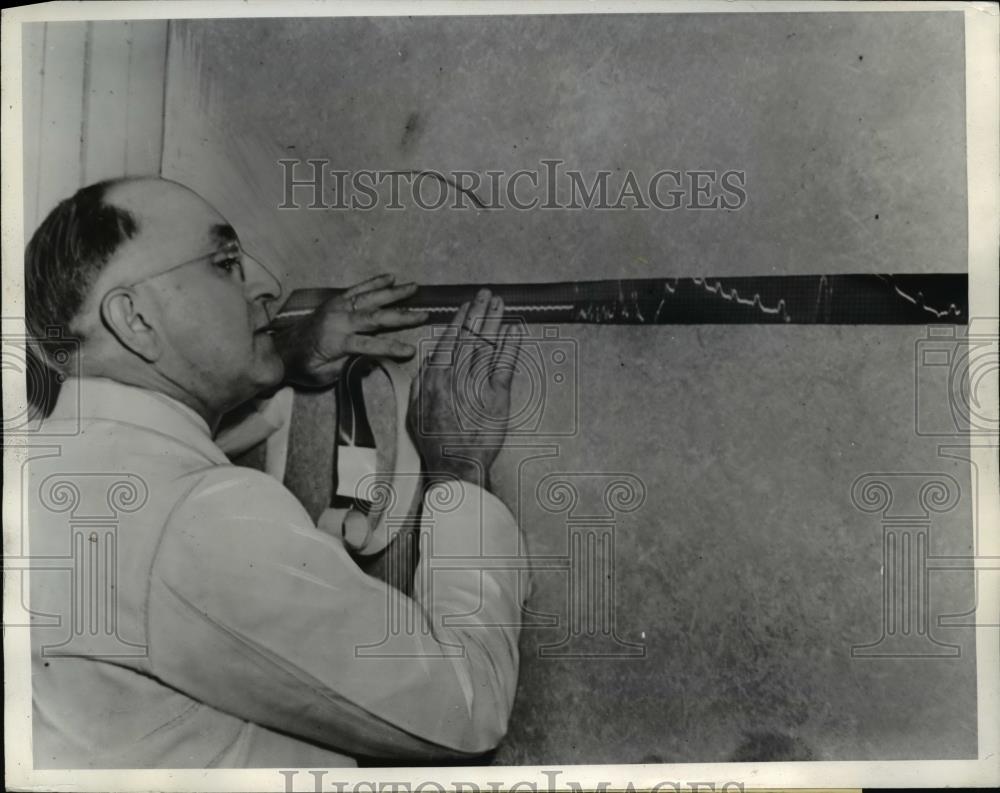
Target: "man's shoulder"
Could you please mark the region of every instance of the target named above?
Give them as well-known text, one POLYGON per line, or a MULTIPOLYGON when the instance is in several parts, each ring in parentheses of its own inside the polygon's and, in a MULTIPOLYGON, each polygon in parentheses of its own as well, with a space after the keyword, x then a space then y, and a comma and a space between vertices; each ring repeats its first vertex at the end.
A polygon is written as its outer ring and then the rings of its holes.
POLYGON ((273 477, 254 468, 229 464, 213 466, 184 476, 180 481, 185 486, 185 495, 175 511, 182 522, 194 517, 220 522, 244 521, 300 525, 314 527, 312 521, 302 504, 283 484, 273 477))
POLYGON ((276 500, 282 502, 282 507, 288 502, 301 507, 300 503, 278 479, 258 469, 231 463, 213 465, 186 475, 184 479, 195 483, 185 498, 221 502, 228 501, 235 497, 254 502, 272 502, 276 500))
POLYGON ((52 498, 72 494, 72 501, 102 501, 122 495, 128 490, 135 491, 134 499, 144 503, 144 517, 152 507, 166 520, 168 512, 195 493, 201 494, 210 483, 227 483, 229 488, 239 484, 245 493, 273 493, 274 487, 283 491, 283 486, 265 473, 231 464, 207 436, 202 440, 192 435, 178 436, 157 429, 106 418, 83 418, 76 433, 59 436, 57 443, 39 449, 26 460, 25 471, 30 503, 53 510, 52 498))
POLYGON ((171 459, 179 463, 193 459, 218 461, 225 458, 207 435, 203 440, 193 433, 176 433, 170 428, 159 429, 134 423, 121 419, 106 417, 83 417, 76 419, 53 418, 44 420, 39 429, 39 437, 54 437, 64 457, 76 456, 86 458, 111 457, 146 457, 152 454, 171 459))
POLYGON ((60 438, 58 443, 33 456, 27 461, 25 472, 30 501, 52 510, 53 493, 73 493, 79 501, 105 501, 124 494, 126 490, 136 491, 134 498, 148 506, 177 500, 188 486, 185 482, 218 465, 203 454, 176 440, 114 422, 85 422, 77 435, 60 438))
POLYGON ((201 591, 218 586, 227 591, 248 575, 257 587, 263 583, 254 576, 273 565, 281 565, 283 560, 294 567, 311 556, 316 544, 333 543, 333 538, 318 530, 303 505, 277 480, 255 469, 232 465, 220 465, 187 478, 192 484, 170 510, 157 556, 156 577, 184 590, 201 591))

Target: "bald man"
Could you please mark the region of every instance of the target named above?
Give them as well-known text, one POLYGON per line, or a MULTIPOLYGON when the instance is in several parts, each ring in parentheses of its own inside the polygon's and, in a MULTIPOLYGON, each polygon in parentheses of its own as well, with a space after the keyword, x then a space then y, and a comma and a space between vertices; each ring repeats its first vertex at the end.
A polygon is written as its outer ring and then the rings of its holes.
POLYGON ((516 685, 522 597, 516 571, 495 569, 483 552, 513 556, 520 547, 519 529, 507 508, 489 492, 488 472, 500 446, 493 421, 508 417, 517 335, 501 332, 502 302, 484 291, 459 311, 437 354, 454 364, 422 367, 413 388, 408 424, 425 466, 421 527, 431 541, 422 545, 411 598, 360 571, 340 539, 317 529, 300 503, 273 477, 231 464, 213 438, 224 414, 285 382, 329 386, 350 354, 409 358, 415 349, 379 334, 425 322, 426 315, 390 308, 416 288, 383 275, 356 286, 278 337, 270 332, 269 315, 281 288, 265 267, 242 250, 236 231, 200 196, 177 183, 152 178, 104 182, 83 189, 57 206, 35 233, 25 254, 27 325, 50 365, 69 375, 41 432, 58 439, 59 449, 28 466, 28 529, 33 562, 31 580, 34 751, 36 768, 353 766, 356 756, 427 761, 468 759, 494 748, 505 733, 516 685), (483 432, 459 426, 452 397, 465 374, 452 348, 464 344, 490 373, 476 393, 495 418, 483 432), (443 454, 443 437, 474 449, 459 462, 443 454))

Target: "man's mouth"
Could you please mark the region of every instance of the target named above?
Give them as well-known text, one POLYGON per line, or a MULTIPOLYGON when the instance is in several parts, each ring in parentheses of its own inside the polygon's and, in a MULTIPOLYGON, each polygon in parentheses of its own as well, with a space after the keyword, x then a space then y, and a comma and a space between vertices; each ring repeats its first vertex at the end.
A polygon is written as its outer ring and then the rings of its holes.
POLYGON ((273 335, 275 322, 271 316, 271 312, 265 308, 264 312, 267 317, 267 321, 254 330, 254 335, 264 334, 273 335))

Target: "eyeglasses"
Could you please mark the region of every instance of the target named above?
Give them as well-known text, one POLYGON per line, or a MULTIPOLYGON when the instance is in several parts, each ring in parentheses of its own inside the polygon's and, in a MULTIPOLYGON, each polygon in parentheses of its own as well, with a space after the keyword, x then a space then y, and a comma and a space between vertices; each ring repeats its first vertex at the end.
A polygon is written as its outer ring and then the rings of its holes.
POLYGON ((272 319, 270 306, 280 299, 282 292, 281 283, 269 268, 256 257, 249 254, 240 246, 234 243, 221 249, 188 259, 157 272, 123 285, 124 288, 130 288, 157 278, 185 267, 219 257, 215 265, 224 268, 238 268, 241 282, 246 282, 246 277, 244 261, 249 260, 262 269, 275 285, 274 296, 262 301, 269 323, 272 319))
POLYGON ((241 273, 242 280, 245 280, 244 264, 242 260, 247 259, 259 266, 271 279, 275 284, 278 290, 274 299, 278 299, 281 295, 281 286, 280 282, 267 266, 262 263, 258 258, 245 251, 242 247, 234 245, 227 248, 207 253, 175 264, 165 269, 123 285, 122 286, 128 288, 144 283, 190 265, 208 260, 214 257, 225 257, 215 264, 222 265, 234 265, 238 267, 241 273))

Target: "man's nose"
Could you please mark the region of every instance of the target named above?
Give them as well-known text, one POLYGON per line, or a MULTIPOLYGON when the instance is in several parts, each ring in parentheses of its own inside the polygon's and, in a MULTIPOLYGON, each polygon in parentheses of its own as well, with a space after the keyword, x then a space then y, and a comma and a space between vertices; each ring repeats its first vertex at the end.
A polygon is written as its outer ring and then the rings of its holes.
POLYGON ((266 304, 276 300, 281 296, 282 290, 280 282, 268 268, 260 261, 244 251, 243 258, 245 281, 245 291, 249 302, 259 301, 266 304))

